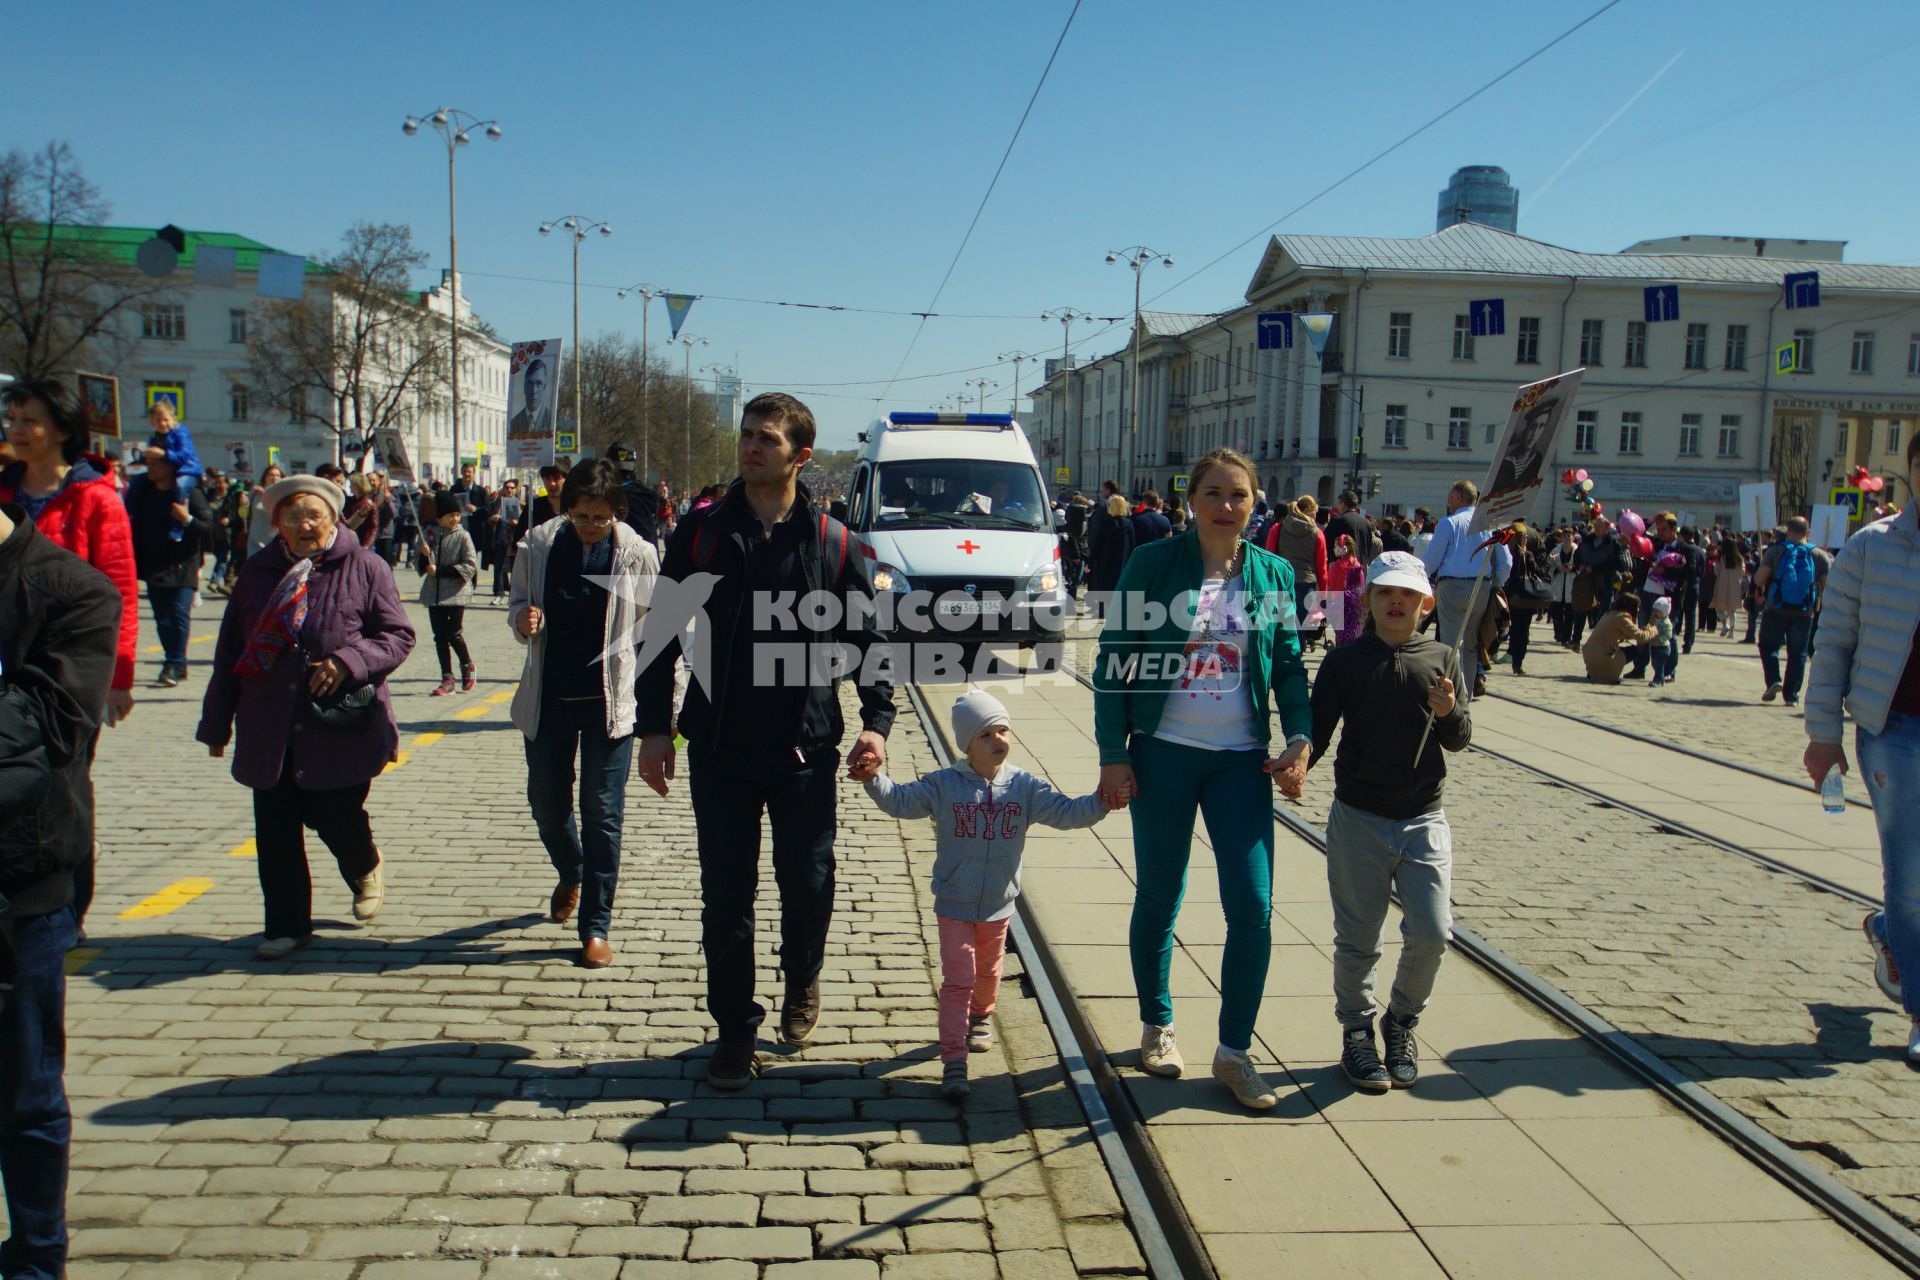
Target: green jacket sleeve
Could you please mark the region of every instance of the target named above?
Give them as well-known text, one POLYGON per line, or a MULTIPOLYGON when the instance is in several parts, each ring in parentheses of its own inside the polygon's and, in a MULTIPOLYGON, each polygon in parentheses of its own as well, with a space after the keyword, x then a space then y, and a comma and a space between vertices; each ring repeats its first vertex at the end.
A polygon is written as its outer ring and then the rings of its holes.
POLYGON ((1095 738, 1101 765, 1130 763, 1126 747, 1130 731, 1130 679, 1122 679, 1125 662, 1138 656, 1142 649, 1139 610, 1124 606, 1144 593, 1148 576, 1144 569, 1145 558, 1130 556, 1114 589, 1106 624, 1102 631, 1093 673, 1095 738))
MULTIPOLYGON (((1292 609, 1288 606, 1270 624, 1273 628, 1269 682, 1273 703, 1280 716, 1283 732, 1287 739, 1298 737, 1313 738, 1314 730, 1308 679, 1303 657, 1300 637, 1292 609)), ((1290 606, 1295 587, 1289 564, 1280 564, 1280 587, 1290 606)), ((1275 744, 1276 754, 1283 744, 1275 744)))

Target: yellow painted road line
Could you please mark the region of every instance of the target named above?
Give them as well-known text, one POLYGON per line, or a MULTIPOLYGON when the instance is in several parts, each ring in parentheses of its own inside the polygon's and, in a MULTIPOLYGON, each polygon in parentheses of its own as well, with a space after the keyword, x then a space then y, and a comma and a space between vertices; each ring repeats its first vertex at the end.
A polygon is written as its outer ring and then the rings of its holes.
POLYGON ((440 740, 445 736, 443 732, 437 731, 427 731, 415 735, 409 745, 411 749, 422 749, 440 740))
POLYGON ((257 846, 254 838, 249 838, 229 851, 229 857, 257 857, 257 846))
POLYGON ((382 773, 389 772, 405 766, 410 761, 411 751, 404 749, 396 751, 396 757, 384 767, 382 773))
POLYGON ((487 705, 497 705, 511 700, 516 691, 511 689, 490 694, 482 701, 487 705))
POLYGON ((461 709, 453 714, 453 719, 464 720, 469 720, 485 714, 490 709, 483 703, 474 705, 461 709))
POLYGON ((121 919, 146 919, 166 915, 193 901, 213 887, 214 880, 203 877, 190 877, 176 882, 121 913, 121 919))

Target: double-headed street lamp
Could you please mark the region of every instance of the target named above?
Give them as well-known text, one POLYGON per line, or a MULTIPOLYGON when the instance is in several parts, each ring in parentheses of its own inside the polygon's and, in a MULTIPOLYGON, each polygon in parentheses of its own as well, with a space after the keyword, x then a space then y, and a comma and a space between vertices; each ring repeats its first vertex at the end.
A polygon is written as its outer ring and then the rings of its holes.
POLYGON ((1062 306, 1043 312, 1041 318, 1057 320, 1062 324, 1063 332, 1062 359, 1060 369, 1063 384, 1059 448, 1062 461, 1067 457, 1066 438, 1069 429, 1071 405, 1070 396, 1071 386, 1070 363, 1070 331, 1073 323, 1094 318, 1090 314, 1068 306, 1062 306))
POLYGON ((683 334, 676 340, 684 349, 684 370, 683 379, 686 387, 685 422, 686 491, 690 494, 692 489, 693 459, 691 442, 692 414, 691 404, 692 380, 691 353, 694 347, 710 345, 708 339, 683 334))
POLYGON ((465 111, 442 106, 423 117, 407 116, 403 122, 403 132, 410 137, 416 135, 422 123, 429 124, 444 140, 448 155, 450 263, 449 277, 451 289, 450 325, 451 428, 455 476, 459 473, 459 433, 460 381, 459 338, 459 281, 457 259, 457 232, 455 168, 457 149, 472 142, 472 130, 481 129, 489 140, 499 140, 503 133, 497 121, 480 119, 465 111))
POLYGON ((550 235, 555 228, 568 232, 572 240, 572 307, 573 315, 571 356, 569 362, 573 376, 574 408, 574 432, 582 433, 579 333, 579 245, 596 229, 602 237, 611 236, 613 228, 608 222, 591 220, 581 215, 570 214, 561 218, 541 223, 537 231, 543 236, 550 235))
POLYGON ((975 388, 978 396, 978 403, 977 412, 985 413, 985 396, 988 389, 996 385, 992 379, 982 377, 966 382, 965 385, 975 388))
POLYGON ((1002 362, 1011 361, 1014 366, 1014 374, 1010 404, 1010 413, 1019 416, 1018 404, 1019 392, 1020 370, 1023 363, 1038 358, 1032 353, 1016 350, 1008 353, 1001 353, 998 358, 1002 362))
POLYGON ((1124 261, 1134 273, 1132 396, 1127 396, 1123 385, 1123 395, 1131 415, 1128 419, 1128 449, 1119 451, 1125 456, 1120 460, 1124 487, 1131 489, 1133 448, 1138 446, 1138 408, 1140 397, 1140 303, 1142 268, 1158 261, 1170 269, 1173 265, 1172 257, 1142 245, 1137 245, 1107 253, 1106 260, 1109 265, 1124 261))
POLYGON ((713 374, 713 398, 717 425, 715 455, 716 470, 724 477, 725 463, 721 455, 721 444, 727 437, 730 422, 722 422, 719 417, 720 381, 723 374, 730 379, 736 377, 736 370, 731 366, 719 362, 701 366, 700 372, 713 374))
POLYGON ((651 299, 664 293, 664 289, 645 283, 638 283, 618 290, 616 296, 621 300, 632 294, 639 294, 643 303, 643 366, 641 399, 642 475, 648 474, 650 467, 650 426, 648 420, 648 405, 650 374, 649 316, 651 299))

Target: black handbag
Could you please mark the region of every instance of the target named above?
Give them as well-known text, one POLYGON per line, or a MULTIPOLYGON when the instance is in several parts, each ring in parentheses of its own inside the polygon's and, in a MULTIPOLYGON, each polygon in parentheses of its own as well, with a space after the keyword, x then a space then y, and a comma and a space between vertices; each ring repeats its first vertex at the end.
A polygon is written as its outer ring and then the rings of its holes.
POLYGON ((346 731, 364 730, 375 724, 380 713, 377 683, 370 683, 342 692, 319 696, 309 694, 307 712, 310 719, 325 727, 346 731))

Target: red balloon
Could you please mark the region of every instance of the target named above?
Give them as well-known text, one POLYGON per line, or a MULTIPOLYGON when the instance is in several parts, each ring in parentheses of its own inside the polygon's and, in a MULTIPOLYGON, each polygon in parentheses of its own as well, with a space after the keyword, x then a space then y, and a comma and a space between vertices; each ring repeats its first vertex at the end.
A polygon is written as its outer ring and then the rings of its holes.
POLYGON ((1562 482, 1568 484, 1574 483, 1574 470, 1570 468, 1564 471, 1562 477, 1562 482))
POLYGON ((1646 534, 1635 535, 1632 540, 1631 545, 1634 556, 1643 559, 1651 556, 1654 548, 1652 541, 1646 534))

